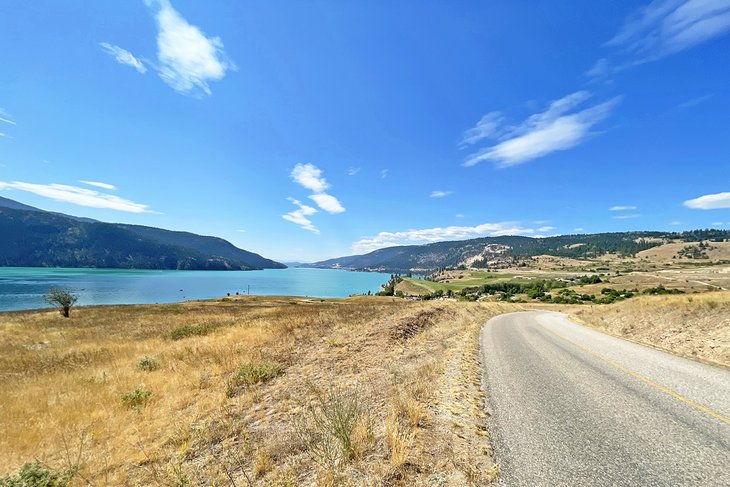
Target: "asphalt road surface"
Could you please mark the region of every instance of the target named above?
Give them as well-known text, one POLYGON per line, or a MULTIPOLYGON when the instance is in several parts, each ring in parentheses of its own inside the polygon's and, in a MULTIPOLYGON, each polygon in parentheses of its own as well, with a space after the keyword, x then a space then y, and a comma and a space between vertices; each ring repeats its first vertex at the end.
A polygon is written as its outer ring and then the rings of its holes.
POLYGON ((696 362, 610 336, 571 322, 563 314, 544 312, 525 312, 502 315, 491 319, 481 331, 482 357, 485 370, 484 383, 490 417, 487 421, 500 471, 500 486, 730 486, 730 371, 696 362))

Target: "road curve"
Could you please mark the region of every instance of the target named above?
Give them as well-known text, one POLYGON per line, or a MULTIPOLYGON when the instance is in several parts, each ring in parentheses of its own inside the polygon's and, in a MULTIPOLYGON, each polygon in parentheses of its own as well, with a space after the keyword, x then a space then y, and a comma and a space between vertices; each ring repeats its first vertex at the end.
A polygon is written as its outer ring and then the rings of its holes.
POLYGON ((487 420, 500 473, 499 486, 730 486, 730 371, 702 364, 607 335, 569 321, 565 315, 547 312, 526 312, 501 315, 488 321, 480 333, 487 405, 491 417, 487 420))

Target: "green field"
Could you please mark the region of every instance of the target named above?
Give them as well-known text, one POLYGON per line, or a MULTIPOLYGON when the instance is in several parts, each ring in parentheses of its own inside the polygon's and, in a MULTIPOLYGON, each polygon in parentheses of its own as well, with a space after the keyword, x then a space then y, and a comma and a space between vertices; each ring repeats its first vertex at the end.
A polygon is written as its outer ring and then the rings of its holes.
MULTIPOLYGON (((403 278, 403 282, 398 284, 397 289, 402 291, 406 294, 426 294, 441 290, 446 291, 450 290, 454 291, 458 291, 464 288, 479 286, 490 283, 491 284, 501 282, 530 283, 530 279, 515 279, 520 274, 493 273, 482 271, 471 271, 467 277, 450 279, 447 281, 440 281, 436 282, 413 278, 403 278)), ((535 276, 533 280, 536 278, 544 278, 535 276)))

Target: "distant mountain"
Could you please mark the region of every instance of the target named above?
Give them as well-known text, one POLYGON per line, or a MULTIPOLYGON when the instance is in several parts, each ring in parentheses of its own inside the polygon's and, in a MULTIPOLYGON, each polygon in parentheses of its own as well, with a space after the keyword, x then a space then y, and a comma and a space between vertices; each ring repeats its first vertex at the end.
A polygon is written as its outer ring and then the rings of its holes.
POLYGON ((286 268, 282 264, 236 247, 225 240, 218 238, 143 226, 108 223, 40 210, 6 198, 0 198, 0 266, 126 268, 145 269, 230 270, 251 270, 267 268, 286 268))
POLYGON ((429 271, 443 267, 455 267, 462 265, 473 267, 500 267, 517 263, 519 259, 541 255, 576 258, 592 258, 611 253, 627 256, 632 256, 641 251, 672 241, 685 241, 690 242, 730 238, 730 231, 714 230, 697 230, 683 233, 665 232, 630 232, 559 236, 540 238, 517 236, 486 237, 461 241, 450 241, 421 245, 387 247, 366 254, 342 257, 309 264, 308 267, 394 272, 429 271))
POLYGON ((32 211, 44 211, 39 209, 13 200, 8 198, 0 197, 0 207, 3 207, 12 209, 32 211))
POLYGON ((8 198, 0 197, 0 207, 5 208, 39 212, 44 212, 51 213, 57 215, 66 217, 77 221, 88 222, 97 222, 94 219, 63 214, 63 213, 50 212, 31 206, 24 204, 8 198))

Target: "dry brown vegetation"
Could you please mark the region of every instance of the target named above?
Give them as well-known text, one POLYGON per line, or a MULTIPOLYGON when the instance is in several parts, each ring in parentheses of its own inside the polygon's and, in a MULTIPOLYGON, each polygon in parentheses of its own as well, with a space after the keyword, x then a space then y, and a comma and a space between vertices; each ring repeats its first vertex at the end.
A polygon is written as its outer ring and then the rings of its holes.
POLYGON ((573 309, 571 314, 583 322, 611 334, 664 349, 674 353, 730 367, 730 292, 709 292, 695 294, 652 296, 643 296, 605 306, 594 305, 573 309))
POLYGON ((59 472, 78 466, 73 485, 455 485, 477 485, 488 482, 496 473, 485 431, 477 346, 477 331, 488 317, 516 307, 498 304, 409 302, 376 297, 341 300, 312 300, 244 297, 226 302, 200 302, 170 305, 89 307, 76 309, 67 320, 54 311, 0 313, 0 476, 11 474, 28 462, 36 460, 59 472))

